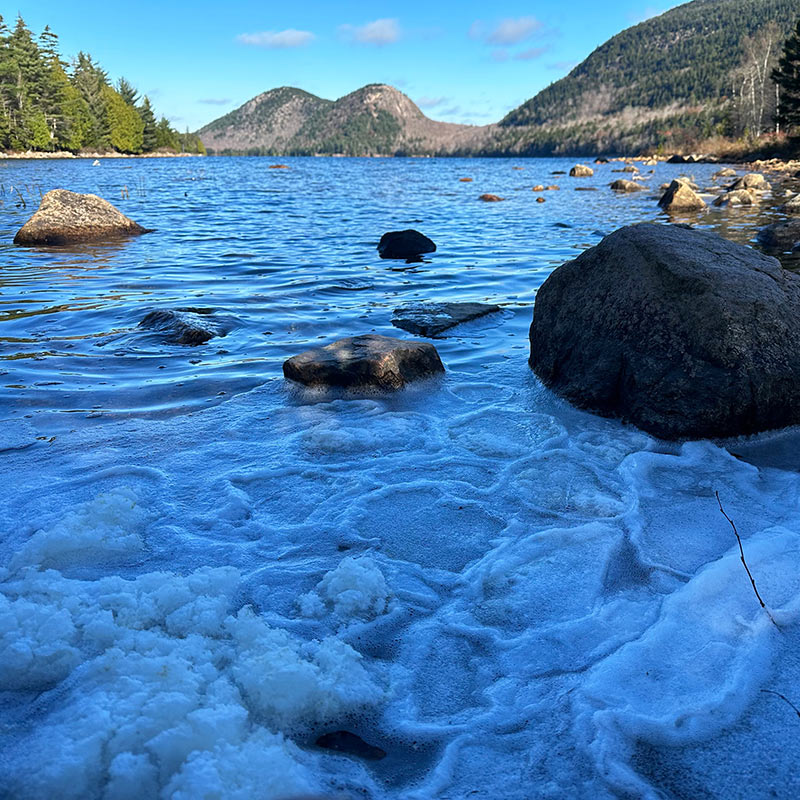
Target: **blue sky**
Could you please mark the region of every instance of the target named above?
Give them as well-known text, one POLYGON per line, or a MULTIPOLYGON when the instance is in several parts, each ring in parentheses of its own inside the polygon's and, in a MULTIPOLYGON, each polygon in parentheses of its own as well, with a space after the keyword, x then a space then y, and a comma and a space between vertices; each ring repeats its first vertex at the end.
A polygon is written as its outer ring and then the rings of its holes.
POLYGON ((266 90, 287 84, 333 100, 368 83, 390 83, 405 92, 433 119, 480 124, 499 120, 504 114, 558 78, 616 32, 676 5, 668 0, 621 0, 612 4, 588 0, 522 2, 501 0, 490 4, 468 0, 406 0, 402 2, 329 2, 301 0, 294 2, 139 0, 134 3, 100 3, 96 0, 18 0, 14 8, 0 6, 7 23, 12 23, 18 11, 36 34, 47 24, 59 35, 64 56, 72 56, 82 49, 92 54, 115 79, 122 75, 151 97, 157 112, 167 115, 178 127, 195 129, 266 90))

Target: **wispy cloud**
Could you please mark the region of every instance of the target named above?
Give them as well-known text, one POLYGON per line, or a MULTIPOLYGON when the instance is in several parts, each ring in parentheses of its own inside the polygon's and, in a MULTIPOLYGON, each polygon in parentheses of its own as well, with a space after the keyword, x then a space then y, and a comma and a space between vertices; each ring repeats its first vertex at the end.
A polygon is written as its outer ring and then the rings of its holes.
POLYGON ((516 18, 504 18, 492 26, 480 20, 475 21, 470 27, 468 34, 470 38, 483 41, 491 45, 502 47, 516 45, 530 38, 535 34, 541 32, 543 27, 542 22, 531 16, 516 18))
POLYGON ((386 18, 372 21, 356 27, 348 24, 339 26, 340 34, 351 42, 381 46, 397 42, 403 35, 398 20, 393 18, 386 18))
POLYGON ((514 59, 519 60, 537 60, 549 51, 549 47, 544 46, 542 47, 536 47, 527 49, 519 52, 514 55, 514 59))
POLYGON ((197 100, 200 104, 213 105, 218 106, 227 105, 231 102, 231 98, 205 98, 197 100))
POLYGON ((546 65, 549 70, 559 71, 564 72, 569 72, 581 62, 575 61, 560 61, 558 62, 550 63, 546 65))
POLYGON ((422 97, 416 100, 416 105, 422 108, 428 108, 426 109, 434 108, 441 105, 450 99, 446 97, 422 97))
POLYGON ((493 61, 500 63, 508 61, 510 55, 507 49, 503 48, 495 49, 491 52, 491 57, 493 61))
POLYGON ((241 34, 235 38, 238 42, 245 45, 261 47, 269 49, 287 49, 303 47, 309 44, 316 38, 314 34, 308 31, 292 29, 287 29, 282 31, 267 31, 241 34))

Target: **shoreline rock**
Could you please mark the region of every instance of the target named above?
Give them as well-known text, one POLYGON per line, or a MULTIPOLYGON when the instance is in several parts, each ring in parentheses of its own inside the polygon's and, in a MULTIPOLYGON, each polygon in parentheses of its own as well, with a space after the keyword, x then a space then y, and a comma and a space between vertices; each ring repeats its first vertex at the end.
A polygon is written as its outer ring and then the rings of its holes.
POLYGON ((341 339, 328 345, 311 349, 290 358, 283 365, 284 376, 288 379, 308 386, 353 388, 358 387, 373 387, 392 390, 400 389, 410 382, 435 376, 444 372, 444 367, 434 346, 425 342, 403 340, 372 334, 341 339))
POLYGON ((25 246, 60 246, 115 239, 141 235, 149 231, 123 214, 109 202, 93 194, 80 194, 62 189, 55 189, 45 194, 37 210, 15 235, 13 244, 25 246))
POLYGON ((800 276, 783 269, 776 259, 711 233, 682 226, 645 223, 622 228, 552 273, 538 291, 530 334, 530 365, 546 385, 578 407, 627 421, 664 439, 691 439, 747 435, 800 423, 800 328, 794 323, 800 314, 800 276))

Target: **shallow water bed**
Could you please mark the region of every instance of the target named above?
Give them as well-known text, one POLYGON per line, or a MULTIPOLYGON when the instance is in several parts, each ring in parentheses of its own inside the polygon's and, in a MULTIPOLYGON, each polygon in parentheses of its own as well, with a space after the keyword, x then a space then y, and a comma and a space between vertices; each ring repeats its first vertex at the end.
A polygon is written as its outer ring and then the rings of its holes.
MULTIPOLYGON (((288 797, 310 793, 380 798, 683 797, 797 797, 795 714, 773 691, 797 702, 796 617, 800 608, 800 529, 795 430, 732 443, 665 444, 631 428, 574 410, 543 389, 526 365, 530 303, 550 268, 593 237, 583 222, 591 192, 540 208, 512 187, 564 162, 534 162, 521 174, 503 162, 292 162, 288 185, 267 182, 265 161, 218 161, 203 167, 216 192, 217 219, 201 197, 203 233, 180 211, 185 165, 160 165, 148 176, 148 207, 188 221, 112 253, 91 307, 0 320, 0 333, 9 338, 53 337, 55 324, 82 336, 76 355, 6 360, 23 389, 5 389, 0 417, 3 529, 0 581, 0 794, 15 798, 288 797), (371 331, 404 336, 389 324, 398 297, 484 301, 504 304, 504 314, 465 326, 437 342, 447 374, 394 395, 330 393, 287 387, 279 362, 318 337, 371 331), (188 293, 207 281, 203 304, 223 308, 241 321, 217 346, 228 354, 160 345, 136 331, 140 289, 151 280, 157 301, 189 306, 188 293), (441 245, 429 262, 399 274, 373 257, 371 234, 413 222, 441 245), (388 755, 375 761, 316 748, 320 733, 349 729, 388 755), (514 198, 488 210, 453 189, 465 170, 514 198), (748 563, 779 627, 760 609, 740 560, 734 535, 717 507, 716 490, 742 535, 748 563), (94 353, 90 331, 119 336, 124 357, 94 353), (255 236, 246 219, 261 207, 282 221, 255 236), (288 219, 290 212, 319 223, 309 236, 288 219), (370 288, 330 288, 370 274, 370 288), (359 235, 342 243, 331 232, 350 225, 359 235), (348 198, 330 197, 336 183, 349 186, 348 198), (551 226, 563 216, 577 233, 551 226)), ((89 271, 71 272, 70 254, 9 252, 18 282, 3 287, 3 303, 58 303, 86 292, 89 271)), ((641 198, 606 198, 609 226, 656 215, 641 198)), ((78 164, 76 184, 101 174, 78 164)), ((41 166, 53 179, 66 177, 54 164, 41 166)))

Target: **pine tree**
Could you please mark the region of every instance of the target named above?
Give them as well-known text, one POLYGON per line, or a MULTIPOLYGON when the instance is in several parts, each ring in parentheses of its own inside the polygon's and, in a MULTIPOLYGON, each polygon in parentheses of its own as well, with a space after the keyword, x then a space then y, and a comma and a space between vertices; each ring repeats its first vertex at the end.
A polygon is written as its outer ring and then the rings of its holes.
POLYGON ((143 131, 142 150, 147 153, 156 150, 158 146, 157 123, 149 98, 146 95, 137 110, 143 123, 143 131))
POLYGON ((792 131, 800 126, 800 19, 794 31, 785 42, 778 66, 772 73, 772 78, 779 88, 778 120, 782 126, 792 131))
POLYGON ((103 90, 103 96, 109 128, 109 137, 111 145, 116 151, 132 154, 142 153, 143 133, 144 124, 136 109, 128 104, 119 93, 107 85, 103 90))
POLYGON ((117 84, 116 90, 122 98, 124 102, 131 106, 136 106, 139 99, 139 94, 135 87, 123 77, 121 77, 117 84))

